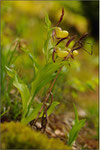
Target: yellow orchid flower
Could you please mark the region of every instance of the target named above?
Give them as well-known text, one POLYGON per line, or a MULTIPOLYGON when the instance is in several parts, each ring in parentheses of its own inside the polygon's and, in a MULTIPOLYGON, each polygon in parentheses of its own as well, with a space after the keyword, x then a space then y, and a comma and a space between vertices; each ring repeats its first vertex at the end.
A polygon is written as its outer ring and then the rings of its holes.
POLYGON ((56 51, 58 57, 63 58, 67 56, 68 56, 69 52, 65 51, 63 51, 59 48, 57 48, 56 51))
POLYGON ((78 55, 78 51, 76 50, 73 51, 73 56, 77 56, 78 55))
POLYGON ((55 31, 56 35, 56 38, 64 38, 68 36, 69 35, 68 31, 64 30, 63 31, 60 27, 56 27, 55 31))

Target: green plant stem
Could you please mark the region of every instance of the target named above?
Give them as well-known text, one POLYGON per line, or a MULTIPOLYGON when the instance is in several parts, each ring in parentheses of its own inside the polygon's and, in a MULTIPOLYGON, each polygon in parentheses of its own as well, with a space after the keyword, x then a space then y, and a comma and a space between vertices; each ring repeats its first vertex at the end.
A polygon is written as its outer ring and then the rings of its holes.
MULTIPOLYGON (((34 122, 34 126, 37 121, 43 109, 45 103, 49 101, 48 100, 50 96, 55 83, 57 79, 59 74, 61 71, 63 67, 64 66, 61 66, 57 73, 55 78, 51 84, 49 89, 47 93, 42 106, 39 112, 37 117, 34 122)), ((68 59, 71 55, 72 49, 71 51, 65 59, 64 57, 64 61, 67 60, 68 60, 68 59)))
POLYGON ((16 51, 17 45, 18 47, 19 40, 18 40, 13 51, 10 56, 9 62, 8 63, 8 67, 9 67, 11 63, 14 58, 14 56, 13 58, 14 54, 16 51))
MULTIPOLYGON (((59 74, 61 71, 63 67, 64 66, 61 66, 57 73, 55 78, 52 83, 49 89, 49 91, 44 101, 44 103, 48 101, 50 94, 51 93, 55 83, 57 79, 59 74)), ((64 61, 67 60, 68 60, 68 59, 71 55, 72 49, 71 51, 65 59, 64 57, 64 61)))
POLYGON ((44 105, 48 100, 50 95, 51 95, 52 90, 57 79, 59 74, 61 71, 63 66, 61 67, 60 68, 57 73, 55 78, 51 84, 51 85, 46 95, 46 97, 40 110, 37 117, 34 122, 34 126, 37 121, 43 109, 44 105))

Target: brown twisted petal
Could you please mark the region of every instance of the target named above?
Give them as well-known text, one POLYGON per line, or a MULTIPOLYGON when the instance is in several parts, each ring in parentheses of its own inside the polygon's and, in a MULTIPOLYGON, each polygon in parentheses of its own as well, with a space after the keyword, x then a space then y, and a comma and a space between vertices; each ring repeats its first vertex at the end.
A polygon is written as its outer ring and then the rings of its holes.
POLYGON ((78 39, 80 40, 77 40, 73 46, 73 48, 78 44, 76 43, 80 43, 80 41, 84 39, 88 34, 89 33, 85 33, 78 39))
POLYGON ((83 40, 87 35, 88 37, 88 33, 84 33, 80 38, 79 41, 83 40))
POLYGON ((71 42, 76 38, 76 35, 75 35, 73 36, 72 37, 68 42, 67 40, 66 47, 68 47, 71 42))
MULTIPOLYGON (((72 51, 76 50, 81 48, 89 54, 92 55, 93 53, 93 49, 91 45, 91 52, 89 52, 84 48, 82 43, 80 42, 82 41, 78 41, 78 44, 80 44, 80 46, 76 48, 75 47, 72 51)), ((85 35, 85 37, 86 37, 86 36, 85 35)))
POLYGON ((58 26, 59 25, 63 18, 64 14, 64 8, 62 8, 62 14, 57 24, 55 25, 58 26))
POLYGON ((56 46, 61 42, 66 39, 68 38, 68 36, 66 37, 61 39, 57 42, 56 46))
POLYGON ((72 51, 77 50, 83 47, 82 42, 81 45, 77 47, 72 49, 72 51))

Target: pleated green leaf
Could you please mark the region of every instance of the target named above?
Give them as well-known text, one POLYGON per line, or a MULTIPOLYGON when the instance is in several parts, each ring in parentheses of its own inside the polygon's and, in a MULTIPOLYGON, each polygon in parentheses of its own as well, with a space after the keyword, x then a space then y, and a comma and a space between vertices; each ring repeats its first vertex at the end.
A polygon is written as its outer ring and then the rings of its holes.
POLYGON ((75 112, 75 123, 69 133, 68 144, 71 146, 76 139, 80 130, 85 124, 86 119, 79 120, 78 118, 78 114, 77 109, 75 105, 76 104, 73 104, 75 112))
POLYGON ((83 119, 81 120, 73 126, 69 134, 69 138, 68 145, 70 145, 71 146, 76 139, 80 130, 85 124, 86 119, 83 119))
POLYGON ((18 76, 15 70, 9 69, 11 68, 6 67, 7 73, 12 79, 13 77, 13 85, 17 88, 20 93, 22 99, 23 111, 23 117, 24 117, 27 111, 27 108, 28 102, 30 98, 30 93, 28 88, 26 84, 24 83, 23 82, 18 76))
POLYGON ((24 124, 28 124, 29 122, 33 120, 37 117, 38 113, 40 110, 43 104, 42 103, 38 104, 35 108, 31 109, 30 109, 29 113, 26 118, 22 118, 21 122, 24 124))

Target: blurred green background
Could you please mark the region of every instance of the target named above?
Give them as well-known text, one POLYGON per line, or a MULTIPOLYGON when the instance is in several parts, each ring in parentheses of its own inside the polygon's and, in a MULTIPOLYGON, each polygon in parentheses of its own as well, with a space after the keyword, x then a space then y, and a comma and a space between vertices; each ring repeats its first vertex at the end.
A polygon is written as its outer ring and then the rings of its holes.
MULTIPOLYGON (((86 112, 89 123, 90 121, 90 126, 95 129, 98 129, 98 32, 99 27, 98 22, 98 8, 99 6, 97 1, 93 1, 89 2, 85 1, 72 1, 74 2, 66 1, 47 1, 49 2, 43 1, 2 1, 1 4, 1 46, 3 54, 5 56, 12 42, 17 39, 21 39, 22 44, 36 57, 40 65, 44 65, 44 56, 42 51, 45 38, 46 40, 46 30, 44 20, 46 13, 48 14, 53 26, 57 23, 61 14, 61 9, 64 8, 65 12, 63 20, 60 25, 63 29, 68 31, 72 35, 76 34, 80 36, 85 32, 88 32, 89 34, 87 41, 93 45, 93 54, 92 56, 82 50, 79 53, 78 57, 74 60, 72 60, 71 66, 67 68, 64 68, 62 74, 56 84, 54 92, 54 99, 60 101, 61 105, 57 108, 56 113, 60 113, 68 111, 73 111, 72 104, 74 101, 78 107, 82 109, 86 112)), ((7 110, 6 116, 12 120, 18 119, 21 109, 21 105, 20 96, 15 88, 12 86, 8 89, 9 78, 4 74, 1 75, 3 80, 2 87, 2 91, 1 112, 5 112, 7 110), (7 81, 5 84, 5 80, 7 81)), ((30 86, 30 83, 33 77, 34 73, 31 62, 28 56, 22 51, 19 48, 16 52, 17 58, 13 65, 16 69, 21 78, 30 86)), ((91 49, 91 45, 89 44, 84 45, 89 52, 91 49)), ((37 99, 41 99, 43 93, 43 89, 38 96, 37 94, 37 99)), ((5 61, 3 57, 2 63, 4 63, 5 61)))

